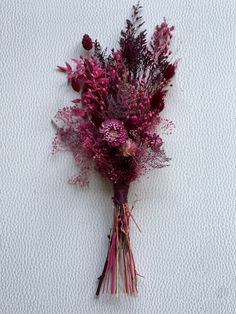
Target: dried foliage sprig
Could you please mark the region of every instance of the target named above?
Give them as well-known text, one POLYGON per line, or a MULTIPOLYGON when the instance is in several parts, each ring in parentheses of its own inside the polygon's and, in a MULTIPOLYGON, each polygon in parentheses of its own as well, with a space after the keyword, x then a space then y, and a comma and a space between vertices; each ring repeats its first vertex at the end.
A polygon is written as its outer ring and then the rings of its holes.
POLYGON ((160 131, 173 128, 173 123, 160 117, 160 113, 164 108, 167 91, 177 66, 177 62, 171 63, 170 58, 171 53, 170 44, 174 27, 170 27, 164 19, 161 25, 157 25, 149 43, 147 41, 147 30, 142 30, 143 22, 141 13, 141 7, 138 3, 133 9, 131 18, 126 21, 126 28, 121 31, 118 50, 112 49, 111 54, 107 54, 107 50, 103 50, 98 40, 92 41, 89 35, 85 34, 82 40, 82 44, 87 53, 76 59, 72 59, 74 67, 67 63, 63 66, 57 66, 60 71, 65 72, 69 83, 74 90, 79 93, 77 99, 72 100, 73 105, 60 109, 53 120, 57 128, 56 134, 53 144, 53 152, 63 146, 72 152, 76 161, 80 166, 80 174, 70 179, 71 183, 83 185, 88 185, 88 171, 93 167, 105 178, 112 183, 114 191, 114 223, 109 239, 109 248, 105 264, 99 280, 96 295, 109 289, 112 294, 118 293, 119 277, 123 280, 123 290, 128 294, 137 293, 137 274, 130 242, 130 220, 133 216, 127 202, 128 193, 130 184, 151 168, 160 168, 168 165, 169 158, 166 156, 160 131))

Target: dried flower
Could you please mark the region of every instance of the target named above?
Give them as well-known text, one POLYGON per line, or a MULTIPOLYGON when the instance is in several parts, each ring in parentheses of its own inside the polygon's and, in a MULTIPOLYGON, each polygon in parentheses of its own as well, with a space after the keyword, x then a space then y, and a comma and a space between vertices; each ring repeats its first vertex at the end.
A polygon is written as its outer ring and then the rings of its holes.
POLYGON ((136 152, 137 148, 136 144, 130 139, 129 139, 123 144, 122 145, 121 150, 123 154, 123 156, 127 157, 132 156, 134 156, 136 152))
POLYGON ((126 129, 124 127, 124 123, 121 121, 115 119, 111 119, 104 122, 103 122, 99 130, 100 130, 100 132, 103 136, 103 140, 110 144, 111 146, 115 147, 120 145, 124 143, 126 140, 128 136, 126 129))
POLYGON ((93 44, 92 40, 88 34, 84 34, 83 38, 82 39, 82 45, 84 49, 89 51, 90 50, 93 48, 93 44))

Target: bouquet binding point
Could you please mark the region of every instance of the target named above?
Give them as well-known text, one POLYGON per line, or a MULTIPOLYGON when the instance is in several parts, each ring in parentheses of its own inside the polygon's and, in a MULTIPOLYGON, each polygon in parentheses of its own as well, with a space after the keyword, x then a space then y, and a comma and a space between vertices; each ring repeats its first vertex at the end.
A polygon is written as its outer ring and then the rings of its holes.
POLYGON ((56 135, 53 142, 53 153, 62 147, 71 151, 80 168, 80 173, 68 181, 73 184, 88 185, 88 172, 93 167, 106 179, 110 181, 114 190, 113 202, 114 206, 113 225, 109 239, 108 253, 103 270, 98 280, 96 295, 110 290, 111 294, 118 294, 120 282, 123 282, 123 291, 128 294, 137 294, 137 272, 131 247, 130 238, 130 223, 131 219, 135 222, 131 210, 128 205, 128 193, 130 184, 151 168, 161 168, 168 165, 169 159, 164 152, 162 135, 170 133, 174 125, 171 121, 161 118, 160 114, 165 105, 165 99, 170 82, 176 71, 177 62, 170 62, 170 44, 174 27, 169 27, 164 19, 161 25, 157 25, 149 43, 148 44, 146 30, 142 30, 143 23, 141 13, 141 7, 138 3, 133 9, 131 18, 126 21, 126 29, 122 30, 119 42, 120 48, 116 50, 112 49, 111 54, 107 54, 107 50, 103 50, 97 40, 93 41, 89 35, 85 34, 82 40, 83 47, 87 52, 78 59, 71 59, 75 64, 75 69, 67 61, 65 66, 58 66, 59 70, 66 73, 69 85, 78 93, 79 97, 73 100, 73 105, 60 109, 53 120, 56 130, 56 135))

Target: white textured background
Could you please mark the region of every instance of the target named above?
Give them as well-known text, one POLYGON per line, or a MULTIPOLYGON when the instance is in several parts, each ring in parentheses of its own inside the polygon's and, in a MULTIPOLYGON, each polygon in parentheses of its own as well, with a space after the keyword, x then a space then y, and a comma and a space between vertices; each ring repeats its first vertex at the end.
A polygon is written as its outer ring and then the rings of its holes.
POLYGON ((236 210, 235 205, 236 111, 236 0, 193 1, 185 0, 166 1, 143 0, 145 20, 149 35, 165 15, 168 22, 176 26, 175 36, 181 60, 164 116, 174 120, 177 126, 173 135, 167 138, 166 150, 172 158, 171 167, 153 172, 131 187, 130 203, 140 199, 135 206, 135 217, 142 230, 141 235, 133 225, 132 240, 138 271, 146 277, 139 281, 139 294, 136 298, 122 295, 118 298, 103 295, 98 301, 94 297, 97 276, 101 273, 106 254, 107 236, 112 222, 111 188, 96 176, 92 176, 90 188, 84 190, 68 185, 67 178, 77 172, 70 154, 60 153, 54 158, 50 156, 51 142, 54 133, 50 121, 58 108, 68 104, 73 95, 67 88, 64 76, 55 71, 55 66, 80 54, 80 37, 86 32, 99 39, 104 46, 112 47, 116 45, 120 30, 129 14, 133 0, 69 0, 38 1, 22 0, 1 0, 1 11, 0 15, 1 37, 0 62, 1 66, 0 135, 0 262, 0 314, 26 314, 119 313, 162 313, 166 314, 205 313, 236 313, 236 210))

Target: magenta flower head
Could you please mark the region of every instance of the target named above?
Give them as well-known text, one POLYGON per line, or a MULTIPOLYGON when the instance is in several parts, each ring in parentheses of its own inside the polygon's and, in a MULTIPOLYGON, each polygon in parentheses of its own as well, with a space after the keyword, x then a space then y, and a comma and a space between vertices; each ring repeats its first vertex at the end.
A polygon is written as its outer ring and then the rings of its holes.
POLYGON ((109 119, 102 123, 102 124, 99 130, 102 135, 104 141, 105 141, 111 145, 111 146, 116 147, 126 142, 126 140, 128 137, 128 135, 123 122, 115 119, 109 119))

